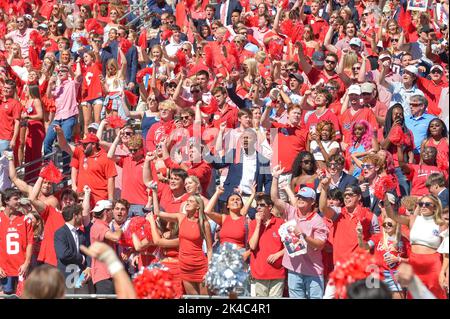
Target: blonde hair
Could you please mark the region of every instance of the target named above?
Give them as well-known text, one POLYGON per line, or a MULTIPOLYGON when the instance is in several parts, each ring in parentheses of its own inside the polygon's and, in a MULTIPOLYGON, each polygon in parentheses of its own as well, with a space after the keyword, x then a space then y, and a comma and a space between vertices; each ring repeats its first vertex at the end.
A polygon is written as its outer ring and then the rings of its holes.
MULTIPOLYGON (((394 246, 397 250, 398 244, 401 240, 402 235, 401 232, 401 225, 394 220, 386 216, 383 219, 383 224, 386 219, 390 219, 391 220, 396 224, 395 229, 394 242, 394 246)), ((382 227, 382 246, 383 250, 389 250, 388 243, 389 236, 384 227, 382 227)))
POLYGON ((423 198, 427 198, 431 200, 433 203, 435 208, 434 212, 433 217, 434 220, 437 225, 441 226, 445 224, 445 222, 442 217, 442 206, 440 201, 439 198, 434 195, 430 194, 426 195, 425 195, 419 198, 418 202, 420 202, 423 198))
POLYGON ((344 69, 350 69, 352 68, 354 64, 358 63, 358 57, 356 53, 352 52, 348 52, 348 54, 344 55, 343 59, 344 69))
POLYGON ((170 109, 170 110, 175 112, 176 110, 176 105, 173 101, 169 100, 166 100, 164 101, 160 103, 159 102, 158 110, 159 110, 163 107, 170 109))
POLYGON ((195 195, 191 195, 199 206, 198 211, 198 222, 200 230, 200 232, 202 236, 202 238, 206 240, 206 232, 204 224, 207 220, 206 216, 204 212, 204 208, 205 208, 204 202, 200 195, 196 194, 195 195))
POLYGON ((254 58, 249 58, 245 60, 244 61, 243 63, 247 66, 248 70, 248 75, 253 78, 256 78, 258 74, 258 70, 257 65, 258 63, 256 59, 254 58))
POLYGON ((201 194, 202 190, 202 189, 200 181, 198 177, 194 175, 190 175, 185 179, 189 179, 188 178, 192 180, 192 181, 198 185, 198 190, 201 194))
POLYGON ((24 286, 23 299, 60 299, 64 298, 65 292, 65 281, 63 276, 60 271, 56 268, 48 265, 41 265, 34 269, 29 276, 25 282, 24 286))

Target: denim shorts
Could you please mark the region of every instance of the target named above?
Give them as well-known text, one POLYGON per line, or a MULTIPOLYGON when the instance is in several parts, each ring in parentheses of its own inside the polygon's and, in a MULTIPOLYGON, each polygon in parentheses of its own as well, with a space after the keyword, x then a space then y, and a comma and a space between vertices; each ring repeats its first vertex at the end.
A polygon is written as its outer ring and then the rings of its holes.
POLYGON ((9 276, 4 278, 3 277, 0 281, 1 286, 2 285, 4 293, 7 294, 14 294, 16 290, 16 287, 18 283, 18 277, 16 276, 9 276))
POLYGON ((99 104, 103 104, 103 97, 99 97, 101 98, 98 98, 87 101, 82 102, 81 105, 90 105, 99 104))
POLYGON ((402 287, 401 286, 396 279, 392 277, 392 274, 394 275, 395 276, 397 272, 398 271, 392 271, 392 273, 389 271, 385 271, 383 272, 384 276, 384 280, 383 281, 388 287, 391 292, 400 292, 402 291, 402 287))

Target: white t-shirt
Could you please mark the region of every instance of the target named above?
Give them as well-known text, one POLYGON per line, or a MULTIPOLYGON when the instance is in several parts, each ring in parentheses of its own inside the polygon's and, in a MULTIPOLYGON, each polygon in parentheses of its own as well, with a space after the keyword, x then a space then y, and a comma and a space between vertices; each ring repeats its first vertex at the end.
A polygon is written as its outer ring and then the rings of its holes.
MULTIPOLYGON (((314 156, 315 160, 325 161, 325 160, 318 144, 316 141, 311 141, 310 146, 310 151, 314 156)), ((332 149, 337 148, 339 148, 339 144, 335 141, 322 141, 322 145, 323 145, 327 153, 329 153, 332 149)))

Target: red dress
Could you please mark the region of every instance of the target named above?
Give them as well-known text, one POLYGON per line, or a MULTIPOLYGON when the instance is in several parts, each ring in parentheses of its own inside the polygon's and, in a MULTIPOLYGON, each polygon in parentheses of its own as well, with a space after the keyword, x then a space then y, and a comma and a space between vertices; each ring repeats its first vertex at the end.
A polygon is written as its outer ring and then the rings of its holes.
POLYGON ((160 263, 168 268, 169 273, 173 274, 173 281, 175 285, 175 289, 177 294, 177 297, 181 297, 184 293, 184 288, 181 281, 180 276, 180 269, 178 257, 179 253, 177 248, 170 248, 162 250, 162 254, 165 256, 160 258, 160 263))
POLYGON ((227 215, 223 221, 219 235, 220 235, 220 243, 222 244, 226 242, 232 243, 236 244, 241 247, 245 247, 245 216, 242 216, 235 220, 231 216, 227 215))
MULTIPOLYGON (((42 157, 42 147, 45 135, 45 130, 42 120, 28 120, 28 129, 25 144, 25 162, 28 163, 42 157)), ((38 162, 25 168, 25 180, 34 182, 37 178, 39 174, 40 163, 38 162)), ((25 106, 23 111, 30 115, 35 115, 36 111, 34 103, 28 106, 25 106)))
POLYGON ((193 282, 203 282, 206 273, 208 269, 208 260, 202 249, 203 239, 201 235, 199 226, 197 221, 191 221, 187 217, 182 220, 179 229, 179 255, 180 277, 181 280, 193 282))

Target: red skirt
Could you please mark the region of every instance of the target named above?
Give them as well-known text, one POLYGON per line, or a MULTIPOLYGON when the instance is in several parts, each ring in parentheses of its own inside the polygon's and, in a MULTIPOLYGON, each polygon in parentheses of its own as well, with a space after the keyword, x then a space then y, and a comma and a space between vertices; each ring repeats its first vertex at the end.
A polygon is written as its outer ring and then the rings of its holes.
POLYGON ((437 253, 431 254, 416 254, 411 252, 409 259, 415 273, 429 290, 433 293, 436 298, 441 299, 446 299, 446 293, 441 287, 439 283, 439 275, 441 270, 442 264, 442 258, 441 254, 437 253))

